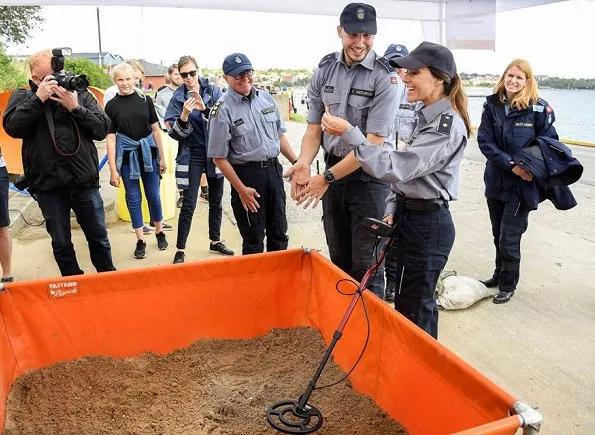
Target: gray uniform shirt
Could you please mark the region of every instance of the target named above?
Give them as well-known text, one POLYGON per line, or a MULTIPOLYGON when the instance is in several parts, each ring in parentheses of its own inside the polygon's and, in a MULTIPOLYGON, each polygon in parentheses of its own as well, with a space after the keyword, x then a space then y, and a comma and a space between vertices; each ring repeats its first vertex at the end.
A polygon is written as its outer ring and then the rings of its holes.
POLYGON ((384 58, 378 57, 372 49, 360 63, 349 67, 342 61, 342 51, 325 56, 319 64, 319 68, 314 72, 308 91, 309 107, 307 122, 313 124, 320 124, 327 105, 331 114, 346 119, 354 128, 349 130, 339 137, 323 133, 322 147, 326 152, 342 158, 355 148, 350 144, 352 135, 372 133, 385 138, 385 146, 394 148, 394 124, 395 120, 398 77, 395 71, 384 58))
POLYGON ((362 137, 355 152, 363 168, 371 175, 390 183, 393 194, 387 200, 387 213, 394 213, 394 196, 398 195, 414 199, 436 199, 455 200, 457 196, 458 173, 467 139, 466 127, 462 118, 453 108, 447 96, 429 106, 423 107, 418 113, 418 123, 404 151, 389 150, 364 144, 362 137))
POLYGON ((213 158, 226 158, 233 164, 264 161, 278 156, 280 152, 280 141, 279 136, 287 131, 281 118, 279 110, 272 96, 267 91, 253 89, 249 97, 237 93, 230 88, 218 101, 211 111, 208 124, 208 139, 207 156, 213 158))

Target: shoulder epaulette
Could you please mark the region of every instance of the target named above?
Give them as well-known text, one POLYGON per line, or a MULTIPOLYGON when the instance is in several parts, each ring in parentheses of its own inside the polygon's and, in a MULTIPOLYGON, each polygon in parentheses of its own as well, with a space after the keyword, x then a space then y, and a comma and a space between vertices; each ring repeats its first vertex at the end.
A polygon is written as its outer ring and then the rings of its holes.
POLYGON ((396 69, 390 65, 389 61, 386 58, 378 56, 376 59, 376 61, 382 65, 387 71, 387 72, 391 73, 396 71, 396 69))
POLYGON ((453 120, 453 115, 449 114, 442 114, 440 117, 439 124, 438 122, 437 130, 439 133, 450 134, 452 128, 453 120))
POLYGON ((209 116, 212 117, 218 116, 217 115, 220 107, 223 103, 223 101, 222 100, 218 100, 213 107, 210 112, 209 116))
POLYGON ((321 59, 318 65, 318 67, 321 67, 326 64, 333 60, 336 60, 336 53, 334 52, 329 54, 328 54, 321 59))

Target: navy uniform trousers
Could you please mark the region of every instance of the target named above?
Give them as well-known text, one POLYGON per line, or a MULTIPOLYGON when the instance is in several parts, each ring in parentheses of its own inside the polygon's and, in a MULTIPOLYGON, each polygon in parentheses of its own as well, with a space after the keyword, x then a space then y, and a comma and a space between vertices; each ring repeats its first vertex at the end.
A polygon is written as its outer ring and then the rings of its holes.
POLYGON ((417 211, 405 209, 404 200, 398 200, 395 220, 398 230, 391 248, 394 252, 395 262, 394 275, 390 278, 396 281, 395 302, 395 309, 436 339, 438 335, 438 313, 436 301, 434 296, 437 283, 441 272, 446 264, 455 239, 455 228, 447 203, 434 211, 417 211))
POLYGON ((242 251, 244 255, 264 252, 264 241, 265 235, 267 252, 286 250, 288 245, 286 210, 286 197, 283 184, 282 173, 282 167, 276 158, 270 160, 268 165, 264 167, 258 163, 250 163, 233 165, 235 171, 239 178, 246 186, 254 188, 260 196, 257 200, 260 206, 256 213, 251 212, 244 209, 238 193, 232 186, 231 195, 231 204, 238 227, 243 240, 242 251))
MULTIPOLYGON (((323 221, 330 257, 332 262, 356 280, 361 281, 365 273, 376 260, 383 245, 377 246, 377 252, 373 253, 377 237, 361 225, 363 219, 367 217, 382 218, 385 206, 385 199, 390 191, 388 185, 372 177, 360 168, 354 172, 330 185, 322 199, 323 207, 323 221)), ((368 288, 380 298, 384 298, 384 270, 382 266, 374 275, 373 279, 368 284, 368 288)))
POLYGON ((528 219, 529 211, 524 204, 517 201, 503 201, 487 198, 488 207, 491 224, 494 243, 496 250, 495 270, 493 276, 499 284, 499 291, 506 292, 511 292, 515 290, 520 276, 520 263, 521 257, 520 246, 521 238, 528 226, 528 219))

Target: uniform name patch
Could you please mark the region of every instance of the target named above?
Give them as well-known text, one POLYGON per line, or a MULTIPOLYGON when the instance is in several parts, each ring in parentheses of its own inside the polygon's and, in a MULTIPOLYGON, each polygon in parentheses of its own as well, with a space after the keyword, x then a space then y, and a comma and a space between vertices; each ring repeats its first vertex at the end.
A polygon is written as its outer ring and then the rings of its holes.
POLYGON ((440 133, 450 134, 452 127, 453 120, 453 116, 448 114, 442 114, 439 121, 438 125, 437 130, 440 133))
POLYGON ((264 116, 265 115, 271 113, 273 113, 275 111, 274 107, 270 107, 268 108, 262 109, 261 112, 264 116))
POLYGON ((334 91, 334 86, 325 86, 323 91, 326 93, 333 93, 334 91))
POLYGON ((375 93, 374 91, 361 89, 351 88, 350 93, 351 95, 355 95, 369 97, 374 97, 375 93))
POLYGON ((401 104, 399 106, 400 109, 410 110, 414 110, 415 108, 416 107, 412 104, 408 104, 405 103, 401 104))
POLYGON ((533 123, 527 122, 515 122, 514 125, 514 127, 520 127, 529 128, 533 128, 533 123))
POLYGON ((211 110, 209 116, 217 116, 219 109, 222 104, 222 101, 220 100, 218 101, 217 101, 211 110))
POLYGON ((235 126, 239 126, 243 124, 244 124, 244 120, 241 118, 237 120, 236 120, 233 122, 235 126))

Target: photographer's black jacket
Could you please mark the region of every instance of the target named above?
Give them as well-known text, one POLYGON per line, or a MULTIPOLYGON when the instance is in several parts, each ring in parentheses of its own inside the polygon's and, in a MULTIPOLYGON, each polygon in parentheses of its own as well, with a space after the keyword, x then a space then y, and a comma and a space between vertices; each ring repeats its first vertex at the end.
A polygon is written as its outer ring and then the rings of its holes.
POLYGON ((36 96, 37 86, 30 81, 31 90, 19 89, 13 92, 8 103, 3 120, 4 129, 11 137, 23 139, 22 158, 25 174, 28 179, 31 191, 46 191, 63 187, 74 188, 99 187, 98 158, 97 150, 93 140, 103 140, 107 134, 110 122, 107 116, 91 93, 87 91, 78 94, 79 107, 69 114, 63 106, 49 99, 44 103, 36 96), (72 153, 78 145, 80 136, 80 150, 72 156, 62 156, 54 146, 44 110, 44 104, 50 107, 55 126, 55 137, 57 145, 63 152, 72 153), (78 135, 73 120, 78 128, 78 135))

